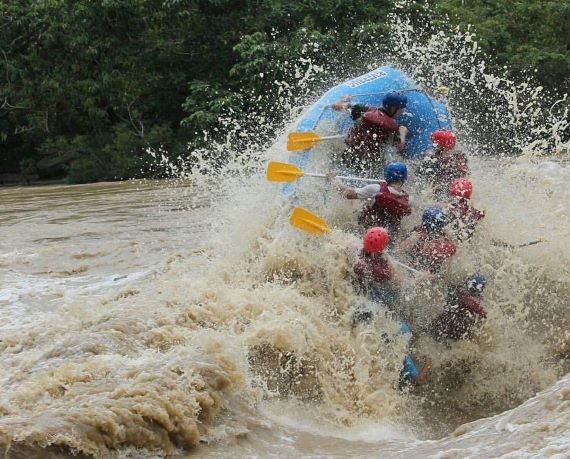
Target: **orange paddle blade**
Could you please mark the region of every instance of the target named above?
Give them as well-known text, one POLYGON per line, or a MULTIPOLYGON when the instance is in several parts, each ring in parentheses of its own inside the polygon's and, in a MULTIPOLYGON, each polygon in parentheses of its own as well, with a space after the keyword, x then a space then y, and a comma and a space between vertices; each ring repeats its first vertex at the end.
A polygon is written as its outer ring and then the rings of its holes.
POLYGON ((298 207, 294 209, 294 210, 290 218, 290 223, 294 226, 304 231, 314 234, 323 234, 331 231, 331 229, 322 218, 302 208, 298 207))
POLYGON ((304 172, 299 168, 293 164, 273 161, 270 161, 268 165, 267 172, 267 180, 277 182, 291 182, 296 180, 299 178, 304 176, 304 172))
POLYGON ((312 131, 305 132, 289 132, 288 137, 287 147, 288 151, 292 151, 303 150, 311 148, 321 141, 321 136, 312 131))

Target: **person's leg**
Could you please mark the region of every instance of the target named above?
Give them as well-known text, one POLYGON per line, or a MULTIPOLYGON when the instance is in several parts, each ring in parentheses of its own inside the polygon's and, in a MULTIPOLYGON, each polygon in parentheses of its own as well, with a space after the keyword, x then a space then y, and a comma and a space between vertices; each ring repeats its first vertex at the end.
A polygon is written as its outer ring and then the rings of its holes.
POLYGON ((371 292, 371 297, 373 300, 382 304, 389 310, 392 311, 397 318, 401 318, 400 304, 399 299, 399 289, 394 285, 390 283, 385 283, 381 285, 376 285, 372 287, 371 292))

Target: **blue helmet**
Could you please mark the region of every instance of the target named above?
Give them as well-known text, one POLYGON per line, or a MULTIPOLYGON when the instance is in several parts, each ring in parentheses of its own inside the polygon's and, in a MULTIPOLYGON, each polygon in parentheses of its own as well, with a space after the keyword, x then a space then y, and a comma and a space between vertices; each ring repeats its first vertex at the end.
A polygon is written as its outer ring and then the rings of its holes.
POLYGON ((472 275, 468 278, 466 282, 466 286, 468 290, 471 294, 480 294, 485 287, 487 283, 487 279, 481 273, 477 273, 472 275))
POLYGON ((382 101, 383 107, 388 108, 393 108, 402 109, 407 106, 407 97, 405 93, 400 91, 391 91, 386 93, 382 101))
POLYGON ((402 162, 391 162, 386 165, 384 172, 385 181, 389 182, 398 181, 403 182, 407 180, 407 169, 406 165, 402 162))
POLYGON ((405 334, 411 333, 411 331, 409 325, 405 322, 400 322, 400 333, 405 334))
POLYGON ((441 231, 445 226, 448 222, 447 216, 440 207, 430 207, 425 209, 422 218, 422 226, 428 231, 441 231))

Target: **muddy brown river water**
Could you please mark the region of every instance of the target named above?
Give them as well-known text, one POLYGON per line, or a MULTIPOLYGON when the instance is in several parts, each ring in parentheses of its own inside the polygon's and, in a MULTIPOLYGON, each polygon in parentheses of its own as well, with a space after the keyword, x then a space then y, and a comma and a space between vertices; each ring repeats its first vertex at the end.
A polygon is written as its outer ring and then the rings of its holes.
MULTIPOLYGON (((262 175, 227 179, 222 187, 178 181, 109 183, 0 189, 0 442, 8 457, 67 457, 74 453, 108 457, 413 457, 570 457, 570 382, 568 378, 570 263, 569 168, 558 163, 523 160, 503 164, 500 172, 474 160, 475 202, 487 211, 485 226, 470 245, 463 248, 444 276, 450 280, 469 272, 474 262, 491 280, 486 299, 489 317, 480 340, 445 346, 419 334, 413 341, 413 354, 431 353, 435 364, 427 386, 404 394, 393 388, 405 342, 386 350, 380 336, 396 324, 387 323, 354 332, 349 325, 350 311, 357 300, 346 277, 347 251, 356 237, 337 229, 326 239, 311 238, 287 226, 287 205, 275 184, 267 184, 262 175), (538 235, 549 241, 520 251, 490 246, 490 238, 522 243, 538 235), (503 186, 494 186, 500 174, 503 186)), ((358 207, 332 195, 324 205, 314 186, 306 184, 306 202, 340 228, 353 217, 358 207)), ((410 315, 412 325, 437 312, 437 284, 434 297, 426 299, 425 292, 411 291, 414 307, 410 315)))

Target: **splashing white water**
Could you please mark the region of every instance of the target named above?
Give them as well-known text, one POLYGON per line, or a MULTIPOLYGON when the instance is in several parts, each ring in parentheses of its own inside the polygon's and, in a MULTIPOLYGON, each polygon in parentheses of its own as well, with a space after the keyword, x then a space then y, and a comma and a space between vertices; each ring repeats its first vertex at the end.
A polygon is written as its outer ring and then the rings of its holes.
MULTIPOLYGON (((452 436, 435 443, 411 439, 442 436, 460 424, 516 407, 566 373, 569 348, 567 302, 570 295, 568 167, 558 163, 536 161, 537 155, 568 147, 567 101, 557 102, 547 114, 538 111, 544 91, 527 82, 518 84, 487 74, 472 34, 421 31, 428 38, 421 45, 409 20, 394 15, 394 40, 399 46, 390 58, 411 73, 428 92, 443 84, 452 88, 448 101, 464 144, 474 152, 483 152, 486 139, 480 133, 491 125, 504 129, 513 149, 527 153, 512 160, 470 158, 475 186, 474 203, 487 211, 486 222, 472 242, 463 246, 444 277, 451 282, 472 271, 474 260, 492 280, 487 293, 488 322, 477 340, 447 347, 424 336, 414 341, 413 353, 431 352, 435 359, 430 384, 408 395, 395 389, 406 342, 400 336, 387 347, 382 334, 395 334, 397 323, 388 319, 369 328, 351 330, 351 312, 359 300, 349 280, 350 260, 346 248, 358 243, 355 236, 338 230, 326 238, 311 238, 287 225, 290 203, 282 196, 279 186, 265 182, 263 170, 267 159, 287 159, 282 136, 269 148, 242 139, 267 138, 267 132, 282 133, 260 119, 258 130, 244 131, 241 122, 227 115, 228 132, 208 150, 193 151, 189 158, 171 162, 163 152, 154 152, 176 180, 172 189, 181 204, 154 216, 153 222, 167 222, 169 237, 160 241, 165 254, 157 256, 155 234, 137 233, 134 246, 126 240, 109 248, 109 241, 138 224, 150 231, 152 224, 123 215, 100 226, 94 248, 81 241, 49 241, 29 263, 53 264, 82 248, 100 262, 99 273, 122 274, 135 246, 154 270, 151 280, 134 278, 125 284, 73 293, 79 275, 97 269, 82 258, 80 271, 66 266, 55 271, 70 276, 66 293, 53 307, 22 322, 13 311, 1 337, 2 361, 0 439, 3 445, 64 446, 72 450, 97 455, 133 448, 167 455, 204 442, 231 442, 249 432, 257 444, 236 447, 266 455, 327 454, 393 457, 403 454, 419 457, 453 448, 458 453, 484 457, 489 430, 510 431, 519 443, 494 437, 491 447, 506 454, 513 451, 560 452, 568 443, 567 378, 512 412, 457 429, 452 436), (520 243, 539 237, 549 242, 517 251, 488 245, 491 238, 520 243), (536 432, 551 432, 551 438, 537 446, 536 432), (483 104, 486 116, 476 114, 483 104)), ((317 210, 338 226, 350 228, 357 207, 331 194, 323 204, 324 184, 306 180, 300 185, 302 204, 317 210)), ((300 78, 280 83, 282 106, 292 120, 324 69, 302 59, 291 67, 300 78)), ((411 317, 420 325, 441 308, 441 286, 410 292, 411 317)), ((18 240, 31 244, 21 226, 29 215, 24 213, 1 239, 6 248, 18 240)), ((23 295, 30 309, 39 309, 47 297, 36 283, 37 297, 23 295)), ((326 164, 326 149, 316 150, 313 167, 326 164)), ((222 457, 226 446, 196 449, 222 457)), ((16 256, 10 268, 24 273, 27 265, 16 256)), ((46 231, 48 218, 36 219, 36 231, 46 231)), ((79 232, 71 215, 66 221, 66 231, 79 232)), ((89 213, 89 226, 98 222, 87 206, 76 214, 89 213)), ((6 307, 14 303, 9 292, 0 297, 6 307)), ((54 273, 44 272, 41 281, 48 284, 54 273)), ((40 216, 53 211, 31 207, 40 216)), ((130 201, 119 199, 118 213, 130 201)))

